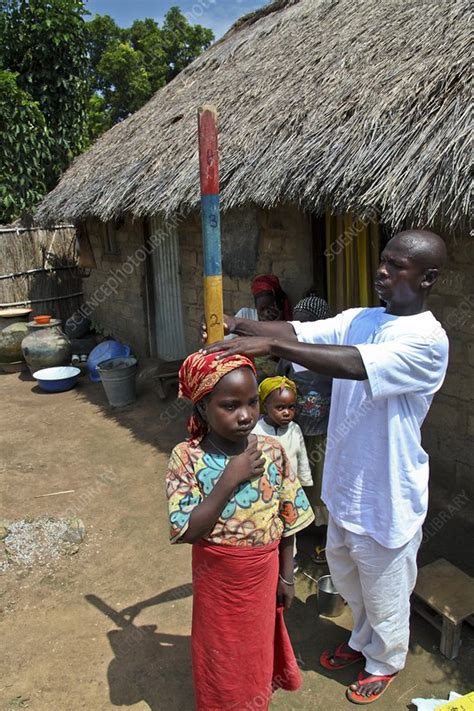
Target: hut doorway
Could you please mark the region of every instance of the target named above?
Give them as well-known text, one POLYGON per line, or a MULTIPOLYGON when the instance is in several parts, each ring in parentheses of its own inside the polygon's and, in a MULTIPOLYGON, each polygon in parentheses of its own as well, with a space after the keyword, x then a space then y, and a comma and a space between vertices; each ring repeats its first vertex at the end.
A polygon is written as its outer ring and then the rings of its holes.
POLYGON ((187 352, 184 333, 183 314, 181 295, 179 267, 179 245, 176 227, 155 216, 151 218, 150 225, 155 245, 152 254, 153 282, 156 346, 156 352, 161 359, 168 361, 172 361, 184 358, 187 352))
POLYGON ((334 215, 328 210, 325 215, 317 218, 313 222, 313 249, 315 282, 320 285, 320 295, 324 295, 334 313, 353 307, 379 306, 380 302, 373 288, 373 284, 379 260, 380 248, 380 226, 375 212, 372 218, 363 220, 349 213, 342 215, 334 215))

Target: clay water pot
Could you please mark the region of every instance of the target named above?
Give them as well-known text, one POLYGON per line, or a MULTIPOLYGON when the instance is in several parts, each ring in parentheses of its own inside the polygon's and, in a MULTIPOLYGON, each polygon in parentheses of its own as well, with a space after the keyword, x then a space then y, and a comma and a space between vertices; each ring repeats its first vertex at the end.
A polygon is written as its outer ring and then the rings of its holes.
POLYGON ((23 322, 16 322, 5 327, 0 333, 0 363, 12 363, 20 361, 23 359, 22 350, 22 342, 28 332, 27 324, 23 322))
POLYGON ((29 333, 23 340, 21 345, 23 354, 29 369, 32 373, 40 369, 69 364, 71 357, 71 345, 69 340, 61 329, 61 321, 58 319, 52 319, 48 324, 40 324, 33 322, 27 324, 29 333))

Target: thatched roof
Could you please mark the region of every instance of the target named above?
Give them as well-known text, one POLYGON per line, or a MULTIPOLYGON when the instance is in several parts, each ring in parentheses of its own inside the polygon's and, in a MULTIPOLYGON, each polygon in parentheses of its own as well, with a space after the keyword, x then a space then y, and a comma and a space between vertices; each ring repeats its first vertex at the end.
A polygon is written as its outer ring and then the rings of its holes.
POLYGON ((224 209, 249 203, 269 207, 281 202, 294 202, 311 211, 321 211, 328 204, 341 211, 351 209, 361 214, 377 205, 386 221, 396 228, 407 219, 420 224, 442 223, 446 228, 460 223, 468 213, 469 69, 468 0, 280 0, 238 21, 230 31, 130 118, 112 128, 70 167, 55 190, 46 197, 39 210, 39 220, 80 220, 93 215, 105 221, 126 211, 136 216, 190 211, 199 204, 197 133, 197 108, 203 103, 216 103, 219 114, 222 204, 224 209))

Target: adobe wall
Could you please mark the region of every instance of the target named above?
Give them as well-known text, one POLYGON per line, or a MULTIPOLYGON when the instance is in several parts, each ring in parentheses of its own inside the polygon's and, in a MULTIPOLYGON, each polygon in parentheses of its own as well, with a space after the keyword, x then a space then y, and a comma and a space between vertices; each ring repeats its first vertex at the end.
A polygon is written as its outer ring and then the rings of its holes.
MULTIPOLYGON (((251 280, 256 274, 273 273, 279 277, 283 288, 288 294, 293 305, 312 284, 313 276, 311 219, 293 206, 287 205, 268 210, 252 208, 231 211, 222 215, 222 243, 237 246, 241 234, 249 233, 249 244, 256 249, 255 267, 244 277, 230 277, 224 273, 224 311, 234 313, 243 307, 254 307, 254 302, 250 289, 251 280)), ((203 273, 201 224, 200 215, 191 215, 178 226, 180 250, 181 279, 186 341, 190 352, 199 346, 199 326, 203 312, 202 273, 203 273)))
POLYGON ((429 414, 423 428, 423 442, 430 456, 432 483, 443 487, 450 496, 464 490, 470 498, 474 498, 474 287, 474 244, 472 238, 450 240, 448 263, 430 298, 430 307, 446 329, 450 342, 450 357, 447 375, 443 387, 435 397, 429 414))
POLYGON ((86 228, 96 261, 96 268, 92 268, 89 275, 83 279, 84 304, 82 308, 86 309, 94 327, 105 335, 130 344, 135 354, 142 356, 148 355, 148 340, 146 320, 145 276, 145 261, 146 255, 143 249, 144 237, 143 223, 127 217, 113 232, 117 248, 117 254, 108 254, 105 235, 106 225, 98 220, 87 220, 86 228))

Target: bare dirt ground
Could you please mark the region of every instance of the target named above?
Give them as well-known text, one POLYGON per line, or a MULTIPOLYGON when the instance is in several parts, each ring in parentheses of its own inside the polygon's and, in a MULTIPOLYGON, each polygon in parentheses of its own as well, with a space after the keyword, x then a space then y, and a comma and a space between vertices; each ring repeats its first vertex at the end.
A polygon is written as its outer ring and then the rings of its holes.
MULTIPOLYGON (((2 406, 0 480, 2 484, 2 516, 9 520, 45 515, 81 517, 86 527, 86 536, 77 553, 48 564, 25 570, 11 565, 0 578, 1 636, 0 710, 27 708, 37 711, 106 711, 119 706, 156 711, 191 711, 193 707, 190 661, 191 588, 190 583, 190 546, 170 547, 167 538, 166 503, 162 486, 170 447, 183 438, 185 413, 172 396, 162 404, 150 387, 142 385, 137 405, 119 412, 110 410, 101 387, 81 378, 77 389, 61 394, 43 394, 27 376, 4 375, 0 376, 0 393, 2 406), (34 496, 70 489, 75 493, 45 498, 34 496)), ((344 638, 351 622, 347 609, 340 618, 318 619, 313 583, 300 575, 296 601, 286 619, 303 672, 304 688, 295 694, 277 693, 271 708, 334 711, 352 708, 344 697, 345 687, 356 677, 357 666, 333 676, 318 667, 319 652, 344 638)), ((473 630, 467 627, 459 658, 451 663, 438 653, 439 633, 414 614, 411 647, 407 668, 376 706, 381 711, 407 709, 412 697, 446 697, 451 688, 465 694, 474 686, 473 630)), ((444 555, 472 575, 468 560, 472 528, 453 517, 423 546, 422 563, 444 555)), ((327 571, 313 567, 308 558, 307 572, 316 577, 327 571)), ((300 550, 311 550, 312 541, 307 537, 300 542, 300 550)))

